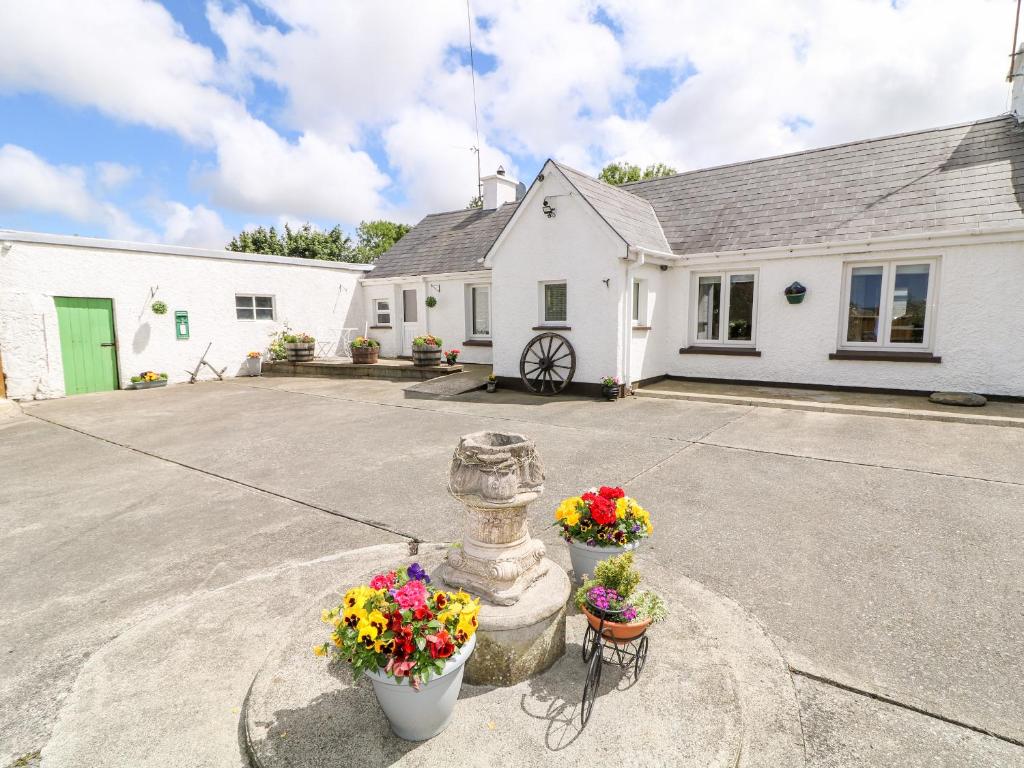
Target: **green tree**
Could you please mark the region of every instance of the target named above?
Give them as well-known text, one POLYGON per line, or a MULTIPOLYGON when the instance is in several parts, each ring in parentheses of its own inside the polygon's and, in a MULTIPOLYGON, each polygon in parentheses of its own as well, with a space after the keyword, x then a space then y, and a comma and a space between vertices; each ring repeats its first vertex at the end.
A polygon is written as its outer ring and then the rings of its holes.
POLYGON ((611 185, 620 185, 633 182, 673 175, 677 173, 676 169, 661 163, 652 164, 643 169, 639 166, 623 162, 625 163, 611 163, 605 166, 597 178, 611 185))
POLYGON ((273 226, 267 228, 260 226, 250 231, 243 231, 226 246, 227 250, 335 261, 353 261, 354 251, 351 239, 338 225, 328 231, 318 230, 308 223, 294 230, 286 222, 283 233, 278 232, 273 226))
POLYGON ((382 219, 361 222, 356 231, 357 243, 353 257, 348 260, 366 263, 373 262, 382 254, 388 250, 411 230, 411 226, 382 219))
POLYGON ((483 204, 482 196, 474 196, 469 202, 466 206, 466 209, 477 209, 482 208, 483 204))

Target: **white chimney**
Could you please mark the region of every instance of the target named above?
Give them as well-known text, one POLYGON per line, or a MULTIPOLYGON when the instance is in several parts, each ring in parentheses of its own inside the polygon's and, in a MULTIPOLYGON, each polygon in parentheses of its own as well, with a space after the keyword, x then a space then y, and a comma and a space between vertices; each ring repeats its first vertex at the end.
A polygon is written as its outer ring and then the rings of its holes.
POLYGON ((1018 49, 1017 54, 1013 57, 1014 61, 1011 78, 1012 82, 1011 111, 1018 123, 1024 122, 1024 43, 1018 49))
POLYGON ((517 182, 506 176, 504 168, 500 165, 495 174, 481 178, 483 189, 483 210, 493 210, 508 202, 514 202, 516 198, 517 182))

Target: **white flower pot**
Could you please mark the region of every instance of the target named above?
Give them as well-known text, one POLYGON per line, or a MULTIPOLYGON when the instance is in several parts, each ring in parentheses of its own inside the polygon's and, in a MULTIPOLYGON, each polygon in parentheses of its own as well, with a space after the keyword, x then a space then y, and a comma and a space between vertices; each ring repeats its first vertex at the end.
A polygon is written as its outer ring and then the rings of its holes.
POLYGON ((248 376, 253 377, 261 376, 262 358, 252 358, 250 357, 246 359, 246 371, 248 376))
POLYGON ((407 679, 397 680, 380 671, 365 673, 372 683, 378 701, 388 720, 395 735, 408 741, 424 741, 442 732, 450 723, 461 688, 465 664, 475 648, 476 638, 475 633, 467 643, 448 659, 440 675, 420 684, 419 690, 412 687, 407 679))
POLYGON ((602 561, 626 552, 636 550, 639 546, 640 540, 621 546, 617 545, 607 546, 591 546, 574 540, 569 542, 570 555, 576 582, 582 582, 584 576, 593 576, 598 563, 602 561))

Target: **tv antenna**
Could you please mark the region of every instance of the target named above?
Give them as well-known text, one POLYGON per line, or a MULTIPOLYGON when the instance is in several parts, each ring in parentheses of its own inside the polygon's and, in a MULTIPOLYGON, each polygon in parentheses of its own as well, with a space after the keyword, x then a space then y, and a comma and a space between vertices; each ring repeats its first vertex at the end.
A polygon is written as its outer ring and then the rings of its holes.
POLYGON ((466 0, 468 37, 473 102, 475 136, 476 146, 469 148, 476 154, 477 166, 478 188, 478 198, 482 203, 482 181, 480 151, 480 141, 477 98, 476 91, 474 53, 472 38, 472 17, 470 5, 470 0, 466 0))

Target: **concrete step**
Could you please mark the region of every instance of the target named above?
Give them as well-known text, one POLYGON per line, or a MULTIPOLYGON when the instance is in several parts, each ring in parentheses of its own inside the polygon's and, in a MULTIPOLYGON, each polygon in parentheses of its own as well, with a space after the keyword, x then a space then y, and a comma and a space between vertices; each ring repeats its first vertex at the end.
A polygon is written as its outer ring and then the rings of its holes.
POLYGON ((411 362, 397 360, 382 361, 377 364, 357 364, 325 360, 315 360, 310 362, 293 363, 284 361, 263 364, 262 371, 264 376, 273 377, 278 376, 360 378, 373 378, 395 380, 410 380, 423 381, 463 372, 461 365, 450 366, 446 365, 423 367, 414 367, 411 362))
POLYGON ((848 415, 863 415, 890 418, 912 419, 1006 427, 1024 428, 1024 418, 985 415, 974 412, 956 412, 890 407, 882 407, 857 404, 828 403, 780 398, 759 397, 735 394, 721 394, 673 390, 661 388, 656 384, 635 390, 636 397, 641 397, 734 405, 788 409, 824 413, 834 413, 848 415))

